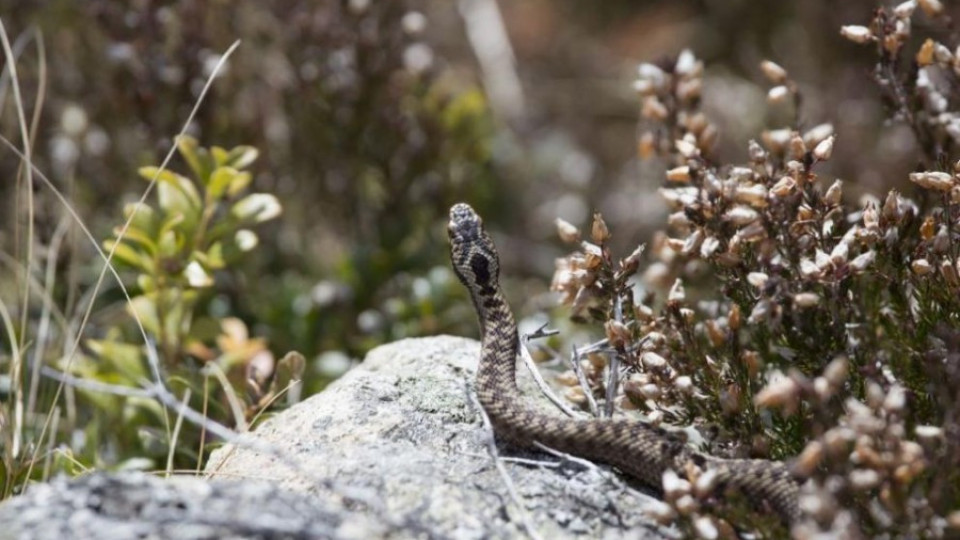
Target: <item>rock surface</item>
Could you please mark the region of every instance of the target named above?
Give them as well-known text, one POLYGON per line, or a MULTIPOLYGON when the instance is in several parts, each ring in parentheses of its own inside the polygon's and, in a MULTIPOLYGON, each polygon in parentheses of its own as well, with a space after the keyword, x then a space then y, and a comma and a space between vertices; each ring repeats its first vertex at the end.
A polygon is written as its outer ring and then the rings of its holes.
MULTIPOLYGON (((477 366, 480 344, 471 340, 443 336, 402 341, 373 350, 364 362, 321 393, 263 422, 255 431, 214 452, 205 470, 210 478, 180 477, 169 481, 142 474, 97 474, 34 486, 25 494, 0 505, 0 539, 125 538, 334 538, 341 539, 398 538, 506 539, 527 537, 521 524, 525 518, 544 539, 580 538, 643 539, 677 535, 651 524, 643 511, 652 499, 628 488, 609 471, 499 445, 504 466, 514 484, 524 511, 515 504, 489 453, 490 433, 484 428, 469 387, 477 366)), ((520 382, 530 396, 538 395, 525 368, 520 368, 520 382)), ((544 398, 532 398, 555 412, 544 398)))
POLYGON ((333 538, 360 529, 371 531, 387 529, 369 517, 348 511, 341 506, 319 503, 315 498, 282 490, 265 482, 247 482, 211 481, 194 477, 178 477, 168 480, 141 473, 106 474, 97 473, 70 480, 60 478, 49 483, 32 486, 26 494, 9 500, 0 506, 0 539, 24 540, 96 539, 103 540, 150 539, 206 540, 215 539, 333 538))
MULTIPOLYGON (((428 536, 465 539, 524 537, 520 516, 488 452, 489 436, 467 388, 475 373, 480 347, 474 340, 444 336, 405 340, 374 349, 363 363, 322 392, 262 423, 251 436, 283 451, 298 471, 273 456, 245 448, 228 446, 215 451, 206 469, 210 475, 265 477, 290 490, 308 492, 327 502, 343 501, 343 489, 366 495, 370 517, 385 518, 390 529, 411 527, 428 536), (320 484, 331 481, 336 495, 320 484)), ((643 510, 650 498, 621 488, 609 472, 561 461, 546 454, 525 452, 500 445, 501 455, 539 461, 546 466, 505 462, 530 520, 543 538, 661 538, 665 532, 652 525, 643 510)), ((520 382, 530 396, 538 395, 525 368, 519 368, 520 382)), ((546 409, 557 410, 539 397, 546 409)))

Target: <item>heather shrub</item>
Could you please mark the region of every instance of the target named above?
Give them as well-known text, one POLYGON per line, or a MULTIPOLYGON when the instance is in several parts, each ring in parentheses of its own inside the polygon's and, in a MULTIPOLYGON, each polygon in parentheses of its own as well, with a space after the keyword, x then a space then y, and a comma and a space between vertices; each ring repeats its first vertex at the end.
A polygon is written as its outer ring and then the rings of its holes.
MULTIPOLYGON (((803 125, 803 96, 785 68, 768 59, 759 66, 769 83, 768 107, 789 106, 792 122, 768 128, 747 143, 745 163, 718 163, 711 154, 720 133, 700 108, 705 66, 688 50, 669 62, 641 65, 636 83, 642 119, 639 152, 644 159, 659 159, 667 166, 661 195, 671 212, 665 230, 631 254, 615 255, 608 244, 613 233, 598 213, 585 236, 572 224, 558 220, 559 236, 580 249, 558 261, 552 286, 575 319, 601 326, 606 339, 573 359, 586 377, 566 376, 574 402, 603 399, 624 409, 640 409, 652 423, 696 424, 706 436, 701 445, 718 456, 786 459, 803 485, 800 505, 804 518, 791 531, 799 539, 829 533, 844 536, 944 537, 960 526, 960 363, 958 333, 960 277, 960 152, 960 95, 954 82, 960 74, 960 61, 949 46, 928 38, 912 49, 911 21, 946 22, 938 3, 908 1, 891 10, 879 9, 867 26, 843 26, 840 33, 854 43, 877 49, 873 78, 891 107, 891 121, 908 123, 921 150, 909 190, 878 193, 853 202, 844 196, 844 180, 819 175, 821 165, 847 149, 827 118, 813 126, 803 125)), ((657 517, 669 522, 679 515, 689 533, 706 537, 726 527, 712 515, 734 516, 775 537, 786 533, 721 493, 700 489, 669 498, 657 517)), ((677 471, 695 487, 701 471, 677 471)), ((594 408, 609 415, 611 406, 594 408)))

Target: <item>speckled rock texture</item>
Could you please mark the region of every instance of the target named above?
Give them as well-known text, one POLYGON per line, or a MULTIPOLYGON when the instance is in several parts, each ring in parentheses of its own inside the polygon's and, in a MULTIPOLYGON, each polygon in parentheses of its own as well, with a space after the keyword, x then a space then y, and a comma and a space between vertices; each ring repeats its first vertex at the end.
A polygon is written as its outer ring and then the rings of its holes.
MULTIPOLYGON (((205 469, 212 475, 267 477, 287 489, 315 494, 320 500, 329 500, 329 490, 317 481, 367 494, 380 508, 369 512, 399 527, 413 526, 429 537, 467 539, 524 537, 516 506, 512 502, 488 452, 488 436, 469 393, 479 357, 479 344, 473 340, 444 336, 399 341, 373 350, 364 362, 322 392, 262 423, 252 435, 287 454, 299 467, 297 472, 271 455, 230 445, 216 451, 205 469)), ((536 460, 549 465, 505 463, 531 521, 543 538, 661 538, 670 533, 651 524, 643 510, 650 498, 620 488, 605 474, 540 453, 531 453, 500 444, 501 456, 536 460)), ((539 396, 525 368, 518 368, 520 383, 529 396, 539 396)), ((560 413, 542 397, 534 399, 546 409, 560 413)))

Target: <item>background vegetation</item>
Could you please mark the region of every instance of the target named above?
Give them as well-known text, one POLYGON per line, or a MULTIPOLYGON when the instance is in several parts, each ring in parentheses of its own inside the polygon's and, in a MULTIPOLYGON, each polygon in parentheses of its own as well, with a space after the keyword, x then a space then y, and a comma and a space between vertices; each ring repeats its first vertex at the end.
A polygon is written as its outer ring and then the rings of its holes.
MULTIPOLYGON (((94 237, 90 242, 60 203, 7 147, 0 162, 0 267, 2 394, 3 495, 15 494, 28 480, 93 467, 196 469, 217 437, 176 417, 178 401, 230 427, 242 429, 287 393, 284 382, 303 373, 305 395, 317 391, 378 344, 408 336, 476 332, 472 311, 447 267, 443 224, 449 204, 466 199, 486 217, 500 245, 509 291, 526 329, 539 326, 547 310, 564 332, 548 344, 560 348, 603 334, 601 326, 564 324, 546 280, 568 248, 553 236, 557 216, 588 229, 597 210, 611 235, 599 242, 607 252, 628 255, 644 240, 649 250, 619 282, 641 270, 636 302, 659 314, 677 277, 683 277, 690 304, 711 300, 712 320, 735 303, 746 320, 755 308, 747 267, 708 270, 671 255, 663 224, 683 225, 658 193, 665 169, 690 165, 672 142, 685 136, 675 103, 664 97, 669 116, 660 119, 632 85, 641 61, 673 75, 684 48, 699 62, 696 97, 681 108, 704 113, 714 132, 700 166, 717 171, 755 159, 745 142, 777 127, 804 133, 830 122, 838 150, 815 166, 823 188, 807 196, 820 202, 834 178, 841 178, 844 207, 807 205, 831 215, 841 236, 850 223, 838 219, 897 188, 911 196, 910 171, 950 171, 954 147, 934 147, 910 112, 921 111, 924 98, 916 92, 916 53, 927 38, 956 50, 955 8, 933 15, 921 8, 905 36, 898 68, 839 34, 841 25, 869 24, 877 2, 607 1, 600 6, 567 0, 523 0, 500 3, 501 19, 485 17, 478 1, 341 1, 137 2, 0 0, 0 17, 11 39, 17 73, 21 107, 6 77, 0 95, 0 132, 22 150, 22 125, 27 127, 32 162, 59 188, 94 237), (242 42, 224 65, 184 137, 176 138, 218 62, 237 39, 242 42), (133 302, 109 274, 103 281, 97 247, 115 249, 118 274, 133 302), (149 182, 158 180, 129 226, 117 248, 113 243, 149 182), (785 68, 790 83, 772 81, 761 65, 766 58, 785 68), (900 89, 871 82, 885 68, 908 85, 900 89), (656 144, 642 137, 653 124, 666 120, 656 144), (479 43, 475 36, 497 37, 501 22, 508 41, 479 43), (156 168, 174 146, 179 150, 160 176, 156 168), (61 370, 90 383, 61 385, 61 370), (766 99, 776 86, 785 86, 787 100, 766 99), (110 395, 88 385, 109 385, 110 395)), ((777 435, 730 451, 786 456, 801 452, 819 426, 746 414, 733 424, 719 401, 685 411, 723 429, 719 440, 743 441, 761 425, 777 435)), ((882 259, 886 280, 840 287, 875 298, 920 254, 882 259)), ((799 371, 813 379, 845 348, 844 335, 831 333, 799 371)), ((735 230, 690 211, 683 217, 727 246, 735 230)), ((730 342, 752 341, 766 363, 782 346, 775 334, 745 335, 730 342)), ((850 319, 852 313, 793 320, 812 333, 850 319)), ((770 280, 771 305, 798 292, 782 274, 770 280)), ((782 159, 756 183, 772 189, 790 159, 782 159)), ((859 373, 848 395, 866 400, 871 374, 859 373)), ((948 421, 934 413, 938 403, 920 400, 923 423, 948 421)), ((847 306, 860 317, 881 317, 879 304, 847 306)), ((767 381, 756 379, 738 399, 746 407, 767 381)), ((797 266, 817 248, 807 245, 790 256, 797 266)), ((953 340, 929 320, 923 328, 949 344, 953 340)), ((926 298, 932 306, 949 307, 950 295, 926 298)), ((925 212, 937 198, 920 193, 917 202, 925 212)), ((957 493, 945 490, 941 510, 955 504, 957 493)), ((930 374, 912 373, 918 394, 930 374)), ((600 384, 585 391, 603 399, 607 389, 600 384)), ((614 312, 601 310, 592 314, 603 325, 614 312)), ((947 109, 955 110, 957 98, 947 91, 947 109)), ((840 293, 816 290, 822 302, 840 293)), ((832 252, 834 237, 820 251, 832 252)))

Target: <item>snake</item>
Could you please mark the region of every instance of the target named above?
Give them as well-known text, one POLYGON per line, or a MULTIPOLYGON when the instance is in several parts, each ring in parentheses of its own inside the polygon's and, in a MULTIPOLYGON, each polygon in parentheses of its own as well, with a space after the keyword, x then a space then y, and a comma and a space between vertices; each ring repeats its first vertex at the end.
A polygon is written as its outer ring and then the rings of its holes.
POLYGON ((489 419, 496 437, 522 448, 535 448, 537 443, 557 451, 610 465, 657 492, 662 493, 664 473, 672 470, 682 475, 690 463, 705 471, 714 471, 715 488, 732 489, 742 493, 756 509, 772 509, 785 524, 789 525, 799 520, 798 483, 784 462, 761 459, 730 459, 717 457, 691 449, 677 433, 639 420, 623 418, 573 418, 545 412, 527 403, 516 382, 516 366, 520 343, 516 321, 500 285, 500 266, 498 252, 480 217, 468 204, 458 203, 451 207, 447 230, 450 242, 450 258, 454 272, 468 291, 479 321, 481 337, 481 350, 475 383, 476 396, 489 419))

